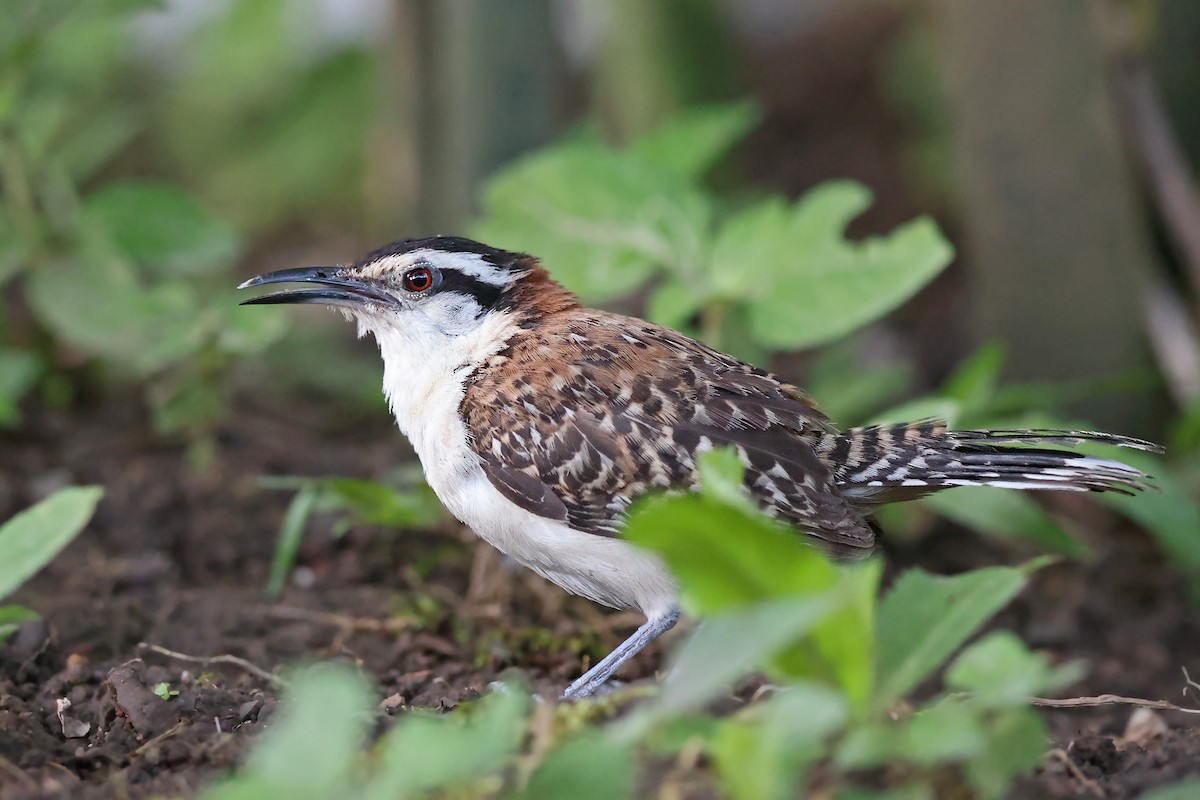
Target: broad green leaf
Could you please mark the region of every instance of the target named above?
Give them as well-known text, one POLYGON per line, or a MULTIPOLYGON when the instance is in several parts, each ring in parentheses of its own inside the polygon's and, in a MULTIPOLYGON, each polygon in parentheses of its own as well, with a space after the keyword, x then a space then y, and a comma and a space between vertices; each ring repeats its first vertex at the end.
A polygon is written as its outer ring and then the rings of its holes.
POLYGON ((0 527, 0 598, 7 596, 44 566, 80 532, 90 519, 97 503, 103 494, 103 488, 93 486, 62 489, 39 503, 17 514, 0 527))
POLYGON ((713 248, 712 279, 718 289, 751 302, 751 328, 761 343, 780 349, 807 347, 833 340, 888 313, 916 293, 949 263, 954 252, 932 221, 923 217, 900 226, 886 237, 850 242, 842 236, 848 223, 870 204, 870 192, 860 185, 839 180, 817 187, 791 207, 774 198, 759 202, 727 221, 721 228, 713 248), (744 279, 751 264, 756 273, 754 281, 744 279))
POLYGON ((516 754, 525 735, 529 699, 521 691, 511 691, 488 695, 470 708, 460 708, 451 716, 412 714, 399 722, 378 746, 379 770, 363 797, 372 800, 425 796, 431 791, 461 785, 502 769, 516 754))
POLYGON ((649 500, 635 509, 624 531, 627 540, 660 553, 680 580, 684 606, 703 616, 770 598, 825 592, 837 582, 837 569, 793 531, 784 529, 757 513, 698 494, 649 500))
POLYGON ((34 384, 42 371, 42 366, 33 354, 25 351, 8 348, 0 348, 0 427, 15 425, 19 420, 18 402, 34 384))
POLYGON ((620 800, 633 797, 637 772, 632 743, 593 731, 587 731, 550 752, 531 777, 525 790, 515 793, 514 797, 524 800, 549 800, 553 798, 570 798, 574 800, 620 800))
POLYGON ((202 310, 192 289, 179 281, 143 288, 120 261, 97 260, 86 263, 56 262, 36 271, 27 282, 27 295, 40 321, 61 338, 88 354, 108 358, 116 366, 147 375, 169 363, 193 352, 198 345, 197 337, 202 333, 195 321, 202 310))
POLYGON ((982 704, 1000 707, 1026 705, 1031 697, 1058 689, 1082 677, 1084 671, 1082 663, 1074 662, 1052 669, 1041 656, 1031 652, 1016 635, 1008 631, 995 631, 969 646, 955 660, 947 670, 945 679, 947 686, 971 692, 973 697, 982 704))
POLYGON ((739 102, 720 106, 707 107, 681 113, 634 143, 629 151, 647 162, 685 178, 700 179, 741 140, 745 137, 761 118, 761 110, 752 102, 739 102))
POLYGON ((298 800, 325 800, 332 797, 361 796, 359 756, 365 743, 371 708, 369 691, 362 677, 347 667, 328 665, 308 668, 294 675, 277 713, 241 772, 231 780, 213 787, 200 796, 205 800, 229 800, 259 797, 286 797, 298 800))
POLYGON ((236 254, 238 243, 232 227, 210 216, 185 192, 169 184, 147 181, 126 180, 109 184, 88 196, 84 204, 84 212, 89 222, 106 231, 124 255, 156 274, 173 275, 201 274, 228 263, 236 254))
POLYGON ((987 747, 964 764, 964 771, 981 798, 1002 798, 1007 796, 1014 777, 1035 767, 1052 743, 1041 718, 1030 707, 1017 707, 993 715, 986 721, 987 747))
POLYGON ((921 681, 937 669, 973 634, 1023 588, 1026 582, 1026 571, 1018 568, 992 567, 973 571, 950 577, 934 576, 914 568, 900 576, 880 604, 878 615, 878 658, 875 706, 883 710, 903 697, 921 681))
POLYGON ((1018 491, 984 487, 962 487, 928 496, 919 502, 938 514, 973 530, 1000 537, 1017 537, 1029 539, 1057 552, 1079 559, 1091 557, 1091 549, 1084 543, 1068 534, 1028 495, 1018 491))
POLYGON ((899 754, 906 760, 919 765, 928 765, 972 758, 987 747, 986 736, 980 723, 978 710, 967 703, 955 699, 945 698, 926 709, 913 715, 904 726, 899 754))
POLYGON ((521 159, 500 171, 489 182, 483 194, 484 217, 472 228, 472 235, 495 246, 536 254, 560 281, 589 300, 599 301, 627 294, 648 280, 657 271, 667 266, 682 279, 700 268, 710 216, 707 197, 675 175, 634 158, 594 145, 567 143, 521 159))
POLYGON ((848 715, 847 702, 836 692, 820 684, 800 683, 779 691, 767 700, 749 707, 744 713, 722 722, 710 746, 719 779, 731 798, 795 798, 807 766, 823 755, 824 741, 844 724, 848 715))
POLYGON ((767 668, 773 656, 799 641, 821 620, 837 608, 837 599, 828 594, 814 597, 775 599, 761 602, 743 609, 735 609, 707 619, 679 649, 672 659, 668 674, 655 701, 628 720, 625 730, 633 738, 650 726, 700 708, 728 690, 735 680, 753 671, 767 668))

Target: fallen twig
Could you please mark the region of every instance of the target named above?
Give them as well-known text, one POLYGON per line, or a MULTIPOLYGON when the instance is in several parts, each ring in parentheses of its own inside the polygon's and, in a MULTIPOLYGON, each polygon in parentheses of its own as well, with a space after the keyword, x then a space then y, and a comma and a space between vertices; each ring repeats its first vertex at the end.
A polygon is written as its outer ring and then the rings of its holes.
POLYGON ((1037 698, 1031 698, 1030 702, 1033 706, 1052 708, 1068 708, 1095 707, 1109 705, 1124 705, 1179 712, 1191 714, 1200 714, 1200 709, 1185 708, 1166 701, 1127 697, 1109 694, 1094 696, 1059 699, 1037 698))
POLYGON ((278 676, 242 658, 229 654, 224 654, 208 657, 192 656, 167 649, 157 645, 143 642, 139 644, 139 648, 174 659, 206 666, 217 664, 227 664, 236 666, 253 675, 275 686, 285 686, 287 682, 278 676))

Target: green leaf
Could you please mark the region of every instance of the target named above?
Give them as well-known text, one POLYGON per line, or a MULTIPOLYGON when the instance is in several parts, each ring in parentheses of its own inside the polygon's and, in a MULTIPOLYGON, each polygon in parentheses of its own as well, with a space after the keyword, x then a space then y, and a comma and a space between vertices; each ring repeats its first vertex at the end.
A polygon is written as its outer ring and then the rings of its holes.
POLYGON ((973 530, 998 537, 1017 537, 1032 540, 1054 551, 1079 559, 1089 558, 1093 553, 1086 544, 1066 533, 1029 495, 1013 490, 1004 490, 991 487, 963 487, 946 492, 937 493, 922 499, 920 503, 938 514, 973 530))
POLYGON ((469 708, 459 708, 452 716, 411 714, 383 739, 378 748, 379 771, 363 796, 368 800, 385 800, 426 795, 430 791, 464 784, 502 769, 515 756, 525 735, 528 697, 518 690, 491 694, 469 708))
POLYGON ((169 275, 203 274, 215 267, 227 265, 235 256, 238 246, 237 238, 231 226, 210 216, 185 192, 169 184, 147 181, 126 180, 112 183, 86 197, 83 210, 88 221, 106 231, 126 257, 158 273, 169 275))
POLYGON ((887 237, 850 242, 842 235, 847 224, 870 204, 870 191, 853 182, 837 181, 818 186, 790 208, 777 198, 761 201, 728 220, 719 231, 712 255, 712 279, 718 289, 751 302, 751 327, 761 344, 780 349, 807 347, 834 340, 888 313, 916 293, 949 263, 954 252, 932 221, 924 217, 899 226, 887 237), (759 265, 755 281, 743 280, 745 264, 759 265))
POLYGON ((570 798, 574 800, 620 800, 634 797, 634 784, 637 771, 634 760, 632 743, 590 730, 553 750, 532 776, 526 789, 514 795, 522 800, 550 800, 554 798, 570 798))
MULTIPOLYGON (((1188 575, 1193 582, 1200 586, 1200 537, 1196 533, 1200 528, 1200 505, 1171 473, 1167 465, 1160 458, 1126 449, 1120 451, 1119 460, 1153 476, 1153 483, 1158 490, 1130 496, 1110 492, 1096 495, 1096 499, 1113 508, 1141 525, 1155 537, 1173 567, 1188 575)), ((1090 452, 1102 452, 1107 457, 1112 457, 1111 450, 1103 451, 1099 448, 1082 448, 1090 452)))
POLYGON ((757 105, 751 102, 739 102, 725 105, 702 108, 679 114, 652 132, 642 137, 630 148, 630 152, 647 162, 685 178, 700 179, 757 125, 763 115, 757 105))
POLYGON ((14 426, 20 419, 18 402, 35 383, 42 371, 42 366, 33 354, 20 350, 0 347, 0 426, 14 426))
POLYGON ((651 726, 700 708, 727 690, 735 680, 755 670, 766 668, 774 655, 799 641, 820 621, 838 607, 836 597, 824 596, 802 598, 785 598, 761 602, 744 609, 733 610, 707 619, 672 657, 672 665, 655 701, 628 720, 625 730, 632 738, 651 726))
POLYGON ((844 724, 848 715, 847 702, 838 693, 818 684, 800 683, 777 692, 767 700, 749 707, 745 712, 721 724, 711 746, 718 777, 731 798, 795 798, 806 767, 823 755, 824 741, 844 724))
POLYGON ((593 144, 566 143, 521 159, 497 173, 486 186, 483 197, 484 216, 472 229, 472 236, 496 246, 536 254, 560 281, 590 301, 600 301, 631 293, 665 265, 680 277, 699 272, 711 212, 705 195, 671 173, 640 160, 593 144))
POLYGON ((1055 690, 1081 678, 1084 672, 1083 664, 1075 662, 1052 669, 1042 657, 1029 651, 1019 637, 1008 631, 995 631, 966 648, 947 670, 945 679, 948 686, 971 692, 973 698, 984 705, 998 707, 1026 705, 1031 697, 1055 690))
POLYGON ((943 384, 941 394, 956 401, 965 416, 977 417, 986 413, 996 393, 1006 354, 1003 346, 994 342, 981 348, 973 355, 959 366, 952 376, 943 384))
POLYGON ((324 494, 323 503, 328 507, 335 505, 351 509, 360 523, 400 527, 428 526, 443 518, 442 507, 433 492, 424 484, 400 489, 374 481, 349 478, 334 478, 319 481, 317 485, 324 494))
POLYGON ((62 489, 39 503, 17 514, 0 527, 0 598, 7 596, 44 566, 80 532, 90 519, 98 502, 103 494, 103 488, 93 486, 62 489))
POLYGON ((229 800, 260 797, 286 797, 298 800, 325 800, 332 797, 361 796, 359 756, 365 740, 371 712, 370 694, 362 676, 346 667, 329 665, 307 668, 295 674, 289 682, 288 690, 268 730, 252 752, 242 772, 226 783, 217 785, 202 794, 203 800, 229 800))
POLYGON ((1025 569, 994 567, 974 571, 951 577, 939 577, 914 569, 900 576, 880 604, 878 618, 878 682, 875 694, 875 706, 882 710, 899 700, 942 664, 975 632, 1022 589, 1027 581, 1025 569))
POLYGON ((39 614, 23 606, 15 604, 0 606, 0 645, 16 630, 22 622, 39 619, 39 614))
POLYGON ((684 605, 703 616, 770 598, 825 592, 837 582, 837 569, 793 531, 787 530, 753 511, 701 495, 651 499, 635 508, 624 531, 626 539, 661 554, 680 581, 684 605))
POLYGON ((1040 717, 1029 707, 1009 709, 1003 713, 993 715, 986 721, 987 747, 964 765, 964 771, 981 798, 1001 798, 1007 796, 1014 777, 1035 767, 1051 744, 1050 738, 1040 717))
POLYGON ((307 484, 298 490, 290 503, 281 525, 275 548, 266 591, 269 596, 278 597, 282 592, 303 540, 308 521, 316 503, 318 492, 311 484, 307 484))
POLYGON ((140 286, 125 263, 115 259, 96 258, 85 263, 55 262, 35 271, 26 282, 27 296, 40 321, 61 338, 88 354, 108 358, 115 364, 147 375, 168 363, 191 353, 197 348, 201 331, 197 324, 197 315, 202 311, 192 288, 180 282, 171 282, 147 288, 140 286))

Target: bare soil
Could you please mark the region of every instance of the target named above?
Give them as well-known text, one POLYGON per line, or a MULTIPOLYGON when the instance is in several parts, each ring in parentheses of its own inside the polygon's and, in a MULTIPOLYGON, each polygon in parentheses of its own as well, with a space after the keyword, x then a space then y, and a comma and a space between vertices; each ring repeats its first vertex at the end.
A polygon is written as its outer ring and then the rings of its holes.
MULTIPOLYGON (((300 660, 337 659, 357 666, 376 683, 385 707, 451 708, 517 668, 535 690, 552 697, 587 664, 619 641, 638 621, 633 615, 606 613, 508 564, 452 521, 423 531, 356 530, 337 540, 328 534, 328 521, 317 520, 301 552, 298 577, 276 603, 263 594, 278 527, 289 497, 257 486, 260 475, 377 475, 412 455, 385 417, 329 422, 338 415, 310 404, 287 412, 244 406, 220 432, 214 464, 205 472, 188 467, 183 446, 155 438, 131 401, 69 416, 41 412, 20 432, 0 436, 0 518, 5 518, 61 484, 101 483, 108 492, 88 530, 15 598, 44 614, 44 621, 27 623, 0 648, 0 798, 190 795, 221 771, 236 766, 275 709, 278 690, 269 673, 300 660), (232 656, 243 661, 190 661, 169 653, 194 657, 232 656), (179 693, 164 701, 154 690, 179 693)), ((1012 628, 1057 660, 1087 659, 1091 673, 1067 695, 1118 694, 1188 703, 1180 667, 1200 673, 1200 622, 1185 589, 1145 535, 1096 506, 1072 508, 1099 554, 1091 564, 1063 563, 1047 568, 997 623, 1012 628)), ((1127 731, 1132 709, 1113 707, 1045 711, 1053 736, 1043 768, 1019 784, 1014 798, 1136 797, 1146 789, 1200 773, 1200 735, 1195 717, 1169 712, 1127 731)), ((913 564, 941 573, 1019 560, 1030 552, 939 526, 917 540, 884 542, 891 573, 913 564)), ((642 784, 648 797, 665 781, 678 781, 682 796, 706 796, 703 762, 652 772, 642 784)), ((650 681, 669 641, 628 666, 624 679, 650 681)))

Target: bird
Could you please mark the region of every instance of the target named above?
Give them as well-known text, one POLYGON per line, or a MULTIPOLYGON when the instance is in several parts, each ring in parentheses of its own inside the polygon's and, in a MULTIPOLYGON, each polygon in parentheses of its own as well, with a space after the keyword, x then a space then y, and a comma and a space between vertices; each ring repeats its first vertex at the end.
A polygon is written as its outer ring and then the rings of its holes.
POLYGON ((395 241, 351 263, 273 271, 244 281, 239 289, 280 284, 301 286, 252 297, 242 304, 321 304, 336 308, 376 341, 383 361, 383 390, 396 423, 419 457, 428 484, 448 510, 487 543, 565 590, 606 606, 640 612, 647 622, 561 692, 564 701, 595 694, 623 664, 676 624, 681 615, 678 585, 660 558, 621 539, 622 524, 635 500, 649 493, 693 490, 698 484, 697 461, 702 452, 731 447, 744 467, 744 488, 760 509, 839 558, 869 555, 878 535, 871 514, 878 506, 960 486, 1132 493, 1147 487, 1147 475, 1123 463, 1062 448, 1090 442, 1157 452, 1151 442, 1107 433, 1070 430, 953 430, 940 420, 839 429, 797 386, 665 326, 587 306, 552 278, 536 257, 449 235, 395 241))

